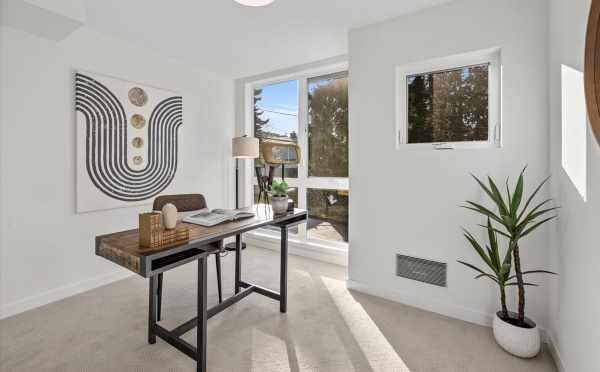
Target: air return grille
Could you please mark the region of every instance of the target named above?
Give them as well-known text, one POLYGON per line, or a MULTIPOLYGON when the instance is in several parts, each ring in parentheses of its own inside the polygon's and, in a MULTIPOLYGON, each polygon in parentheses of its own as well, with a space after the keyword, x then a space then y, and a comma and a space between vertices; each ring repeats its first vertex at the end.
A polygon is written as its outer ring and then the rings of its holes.
POLYGON ((445 263, 397 254, 396 263, 396 274, 397 276, 414 280, 442 287, 446 287, 446 278, 447 264, 445 263))

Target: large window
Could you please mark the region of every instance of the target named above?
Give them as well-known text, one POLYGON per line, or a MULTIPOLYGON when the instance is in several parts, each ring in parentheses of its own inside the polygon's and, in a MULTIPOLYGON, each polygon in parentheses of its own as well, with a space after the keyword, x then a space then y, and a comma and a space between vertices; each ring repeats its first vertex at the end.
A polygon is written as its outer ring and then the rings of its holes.
POLYGON ((348 199, 349 194, 347 190, 307 189, 307 208, 309 213, 308 230, 308 237, 332 241, 348 241, 348 199))
POLYGON ((497 52, 486 52, 452 57, 398 68, 399 108, 398 112, 399 132, 399 145, 413 144, 442 145, 443 149, 459 146, 498 144, 499 134, 499 64, 497 52))
MULTIPOLYGON (((298 81, 293 80, 282 82, 254 88, 254 131, 255 135, 261 142, 268 139, 298 143, 298 81)), ((285 178, 298 178, 298 170, 296 166, 288 166, 285 170, 285 178)), ((281 178, 281 167, 276 170, 276 176, 281 178)), ((262 158, 255 161, 257 165, 261 164, 262 158)))
MULTIPOLYGON (((302 150, 302 158, 299 166, 295 167, 286 166, 284 177, 292 189, 291 196, 296 202, 297 206, 309 210, 309 223, 293 231, 297 238, 332 244, 345 244, 348 240, 348 202, 349 198, 348 175, 348 79, 346 71, 321 74, 304 74, 285 81, 261 83, 252 85, 252 111, 254 134, 261 141, 287 141, 299 144, 302 150)), ((281 167, 276 167, 275 177, 281 177, 281 167)), ((255 203, 258 191, 254 177, 255 203)), ((257 165, 262 165, 261 160, 257 160, 257 165)))
POLYGON ((346 73, 330 75, 308 79, 308 177, 348 177, 348 81, 346 73))

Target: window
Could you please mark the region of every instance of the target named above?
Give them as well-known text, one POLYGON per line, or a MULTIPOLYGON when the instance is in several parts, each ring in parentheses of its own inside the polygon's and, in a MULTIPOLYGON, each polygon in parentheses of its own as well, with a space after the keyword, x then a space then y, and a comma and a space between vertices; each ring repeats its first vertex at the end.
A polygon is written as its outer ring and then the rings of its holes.
POLYGON ((348 210, 349 194, 347 190, 307 189, 307 206, 309 216, 308 223, 308 234, 309 238, 315 238, 323 240, 348 242, 348 210))
POLYGON ((584 201, 587 201, 587 109, 586 105, 583 73, 568 66, 562 65, 561 72, 562 98, 562 166, 568 176, 584 201))
POLYGON ((489 64, 474 66, 408 76, 407 80, 408 100, 408 143, 456 142, 473 141, 486 141, 488 137, 488 76, 489 64))
MULTIPOLYGON (((325 177, 348 178, 348 81, 347 72, 335 74, 316 77, 308 79, 308 177, 325 177)), ((337 190, 310 188, 307 192, 307 209, 309 214, 308 229, 308 237, 332 241, 348 242, 348 190, 337 190)))
POLYGON ((309 154, 308 177, 348 177, 348 82, 347 73, 330 75, 308 79, 308 148, 309 154))
MULTIPOLYGON (((287 141, 297 143, 298 139, 298 82, 294 80, 282 82, 254 88, 254 131, 255 135, 260 141, 269 140, 287 141)), ((288 166, 285 170, 285 178, 298 178, 298 170, 296 166, 288 166)), ((274 176, 281 177, 281 168, 277 168, 274 176)), ((261 164, 261 159, 257 159, 257 165, 261 164)))
POLYGON ((402 67, 398 69, 398 145, 413 145, 417 144, 447 148, 476 144, 482 145, 497 144, 499 136, 499 69, 497 52, 493 53, 486 52, 459 56, 402 67))
MULTIPOLYGON (((348 241, 348 206, 349 202, 348 167, 348 75, 346 71, 333 70, 323 72, 300 74, 284 81, 255 83, 248 90, 252 104, 250 116, 255 135, 261 141, 288 141, 296 143, 301 146, 301 163, 296 167, 285 166, 285 178, 292 189, 290 194, 299 208, 308 209, 309 220, 306 226, 300 226, 292 231, 296 239, 315 241, 320 244, 345 245, 348 241)), ((253 175, 255 202, 258 192, 256 177, 253 175)), ((281 166, 275 170, 275 177, 281 177, 281 166)))
MULTIPOLYGON (((258 194, 260 194, 260 190, 259 186, 255 184, 253 187, 253 198, 255 204, 264 205, 266 200, 258 194)), ((288 198, 293 200, 296 206, 298 204, 298 192, 297 188, 291 188, 288 192, 288 198)), ((296 226, 289 228, 289 233, 294 234, 299 234, 299 228, 296 226)), ((275 231, 279 231, 279 228, 275 226, 269 226, 264 229, 267 229, 275 231)))

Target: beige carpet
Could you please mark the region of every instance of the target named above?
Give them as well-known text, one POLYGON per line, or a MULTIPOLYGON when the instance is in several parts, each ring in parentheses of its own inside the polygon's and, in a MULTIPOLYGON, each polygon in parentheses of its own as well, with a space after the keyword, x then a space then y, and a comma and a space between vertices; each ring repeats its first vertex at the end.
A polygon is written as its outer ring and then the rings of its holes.
MULTIPOLYGON (((347 291, 344 284, 345 268, 290 256, 288 315, 280 314, 278 304, 270 299, 253 294, 209 321, 208 336, 208 372, 215 372, 289 372, 402 372, 464 371, 481 372, 506 371, 515 372, 556 371, 547 350, 531 361, 514 358, 497 347, 488 328, 470 324, 374 297, 347 291)), ((195 362, 159 339, 155 345, 146 344, 147 308, 147 281, 136 276, 110 285, 0 321, 0 368, 1 372, 24 371, 195 371, 195 362)), ((195 311, 195 264, 190 264, 165 275, 163 326, 170 328, 192 317, 195 311)), ((278 289, 278 253, 250 247, 244 254, 244 279, 278 289)), ((233 255, 224 258, 224 288, 226 294, 233 291, 233 255)), ((216 303, 214 262, 212 257, 209 262, 209 303, 216 303)), ((195 344, 195 330, 184 337, 195 344)))

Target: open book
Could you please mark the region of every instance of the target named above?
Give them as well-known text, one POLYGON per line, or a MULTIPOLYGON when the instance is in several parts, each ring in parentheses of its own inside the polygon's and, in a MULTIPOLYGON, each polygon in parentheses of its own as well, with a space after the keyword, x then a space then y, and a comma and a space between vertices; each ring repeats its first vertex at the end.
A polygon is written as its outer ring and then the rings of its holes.
POLYGON ((211 227, 224 222, 233 221, 244 218, 254 217, 254 213, 242 209, 234 210, 217 209, 211 210, 207 209, 203 209, 190 216, 185 217, 182 221, 207 227, 211 227))

